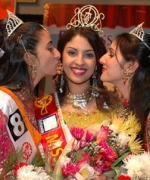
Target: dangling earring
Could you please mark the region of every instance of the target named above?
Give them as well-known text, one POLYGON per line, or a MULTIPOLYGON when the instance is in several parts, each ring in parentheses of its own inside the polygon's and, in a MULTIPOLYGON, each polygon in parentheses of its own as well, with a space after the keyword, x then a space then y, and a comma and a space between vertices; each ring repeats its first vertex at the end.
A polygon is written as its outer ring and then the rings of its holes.
POLYGON ((99 92, 95 89, 98 87, 97 80, 97 65, 92 76, 92 83, 93 81, 92 88, 93 86, 92 90, 92 94, 94 97, 98 97, 99 96, 99 92))
POLYGON ((130 63, 128 68, 124 70, 123 75, 123 79, 122 77, 124 85, 126 84, 126 82, 131 75, 133 73, 130 73, 130 69, 131 65, 130 63))
POLYGON ((36 64, 32 64, 34 65, 31 65, 31 76, 32 82, 34 82, 37 76, 37 68, 36 64))
POLYGON ((63 67, 61 71, 60 86, 59 91, 61 93, 63 93, 63 89, 64 81, 64 76, 63 67))

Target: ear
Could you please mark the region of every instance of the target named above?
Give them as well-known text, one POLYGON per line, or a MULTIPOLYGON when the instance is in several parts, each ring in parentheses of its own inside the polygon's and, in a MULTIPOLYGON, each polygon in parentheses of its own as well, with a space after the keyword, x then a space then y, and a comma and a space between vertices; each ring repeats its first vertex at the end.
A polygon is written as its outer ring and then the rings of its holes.
POLYGON ((24 57, 23 57, 25 62, 26 62, 27 65, 32 66, 34 63, 35 55, 31 54, 30 52, 26 52, 24 55, 24 57))
POLYGON ((136 60, 131 62, 130 63, 130 73, 132 73, 133 74, 139 66, 139 62, 136 60))

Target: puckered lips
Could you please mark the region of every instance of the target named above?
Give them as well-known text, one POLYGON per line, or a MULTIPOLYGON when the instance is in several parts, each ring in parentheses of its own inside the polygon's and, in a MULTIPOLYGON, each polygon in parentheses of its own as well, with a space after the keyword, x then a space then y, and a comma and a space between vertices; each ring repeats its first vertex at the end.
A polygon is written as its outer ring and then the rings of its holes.
POLYGON ((72 72, 77 75, 82 75, 86 73, 87 69, 83 68, 73 67, 71 67, 72 72))
POLYGON ((104 67, 102 67, 102 73, 107 69, 104 67))

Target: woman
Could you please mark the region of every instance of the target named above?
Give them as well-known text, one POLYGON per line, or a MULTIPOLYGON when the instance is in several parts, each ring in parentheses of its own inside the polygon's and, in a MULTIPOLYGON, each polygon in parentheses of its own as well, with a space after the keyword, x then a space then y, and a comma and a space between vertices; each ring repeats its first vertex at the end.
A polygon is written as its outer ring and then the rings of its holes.
POLYGON ((37 124, 34 113, 33 108, 33 99, 35 98, 34 91, 35 87, 44 76, 52 75, 56 75, 56 68, 60 57, 60 53, 53 47, 51 37, 48 31, 40 25, 36 23, 32 22, 28 22, 24 23, 17 17, 8 10, 8 18, 6 19, 0 20, 0 118, 0 145, 0 167, 3 167, 8 153, 10 149, 15 151, 15 149, 22 148, 23 150, 22 157, 24 162, 29 163, 32 161, 37 151, 37 148, 40 142, 41 137, 37 130, 37 124))
MULTIPOLYGON (((39 129, 42 134, 42 144, 46 152, 46 142, 48 145, 48 147, 51 154, 51 164, 55 169, 53 174, 55 179, 59 179, 60 171, 59 160, 55 168, 55 165, 61 153, 65 154, 66 150, 70 148, 72 135, 71 137, 70 132, 71 127, 78 127, 86 129, 95 126, 96 126, 99 131, 100 123, 106 120, 111 120, 110 112, 113 110, 115 102, 118 100, 114 94, 110 92, 106 91, 101 81, 96 77, 100 76, 102 70, 98 60, 105 52, 106 54, 106 49, 102 39, 98 34, 92 27, 88 26, 91 23, 86 21, 84 25, 80 22, 85 22, 78 19, 75 20, 79 22, 78 26, 72 27, 62 34, 58 42, 58 49, 61 54, 61 60, 63 67, 63 73, 58 77, 56 85, 56 93, 46 96, 42 98, 38 98, 35 102, 36 116, 39 121, 39 129)), ((93 18, 88 18, 85 16, 92 12, 93 8, 95 10, 93 6, 87 5, 78 10, 81 16, 82 11, 84 8, 91 11, 80 17, 85 17, 85 19, 93 22, 93 18)), ((71 19, 70 25, 74 24, 71 19)), ((98 31, 102 33, 101 27, 98 31)), ((102 179, 106 177, 100 177, 102 179)))
POLYGON ((150 34, 145 34, 142 28, 142 23, 139 25, 129 33, 125 33, 118 35, 109 48, 107 53, 102 57, 100 58, 100 62, 103 66, 102 74, 100 78, 103 81, 111 82, 119 89, 122 94, 124 98, 123 103, 124 101, 125 109, 123 113, 128 114, 129 110, 133 111, 133 112, 139 120, 141 124, 142 128, 140 135, 144 142, 144 146, 145 150, 150 150, 150 145, 149 122, 149 116, 150 108, 149 110, 150 96, 150 39, 150 34))

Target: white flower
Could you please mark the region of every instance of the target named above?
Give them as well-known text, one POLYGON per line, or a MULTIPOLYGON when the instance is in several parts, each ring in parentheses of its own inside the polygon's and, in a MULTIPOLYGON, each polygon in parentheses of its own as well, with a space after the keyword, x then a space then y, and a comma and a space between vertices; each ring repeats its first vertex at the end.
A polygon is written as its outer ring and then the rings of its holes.
POLYGON ((78 180, 82 180, 93 179, 95 178, 94 171, 93 166, 92 168, 89 164, 85 163, 87 164, 84 164, 80 170, 78 170, 80 171, 75 174, 75 178, 78 180))
POLYGON ((112 134, 116 134, 118 132, 118 128, 112 124, 110 126, 109 124, 109 129, 111 129, 113 131, 112 134))
POLYGON ((122 132, 117 136, 116 140, 121 146, 122 147, 126 146, 128 143, 130 138, 126 133, 122 132))
POLYGON ((24 166, 18 169, 17 174, 17 180, 51 180, 51 177, 48 175, 46 173, 42 167, 35 167, 32 165, 27 165, 29 166, 24 166))
POLYGON ((144 154, 131 155, 127 156, 123 161, 125 164, 124 163, 123 168, 127 170, 127 174, 132 178, 130 179, 150 179, 150 164, 149 166, 150 160, 150 154, 146 152, 142 153, 144 154))

